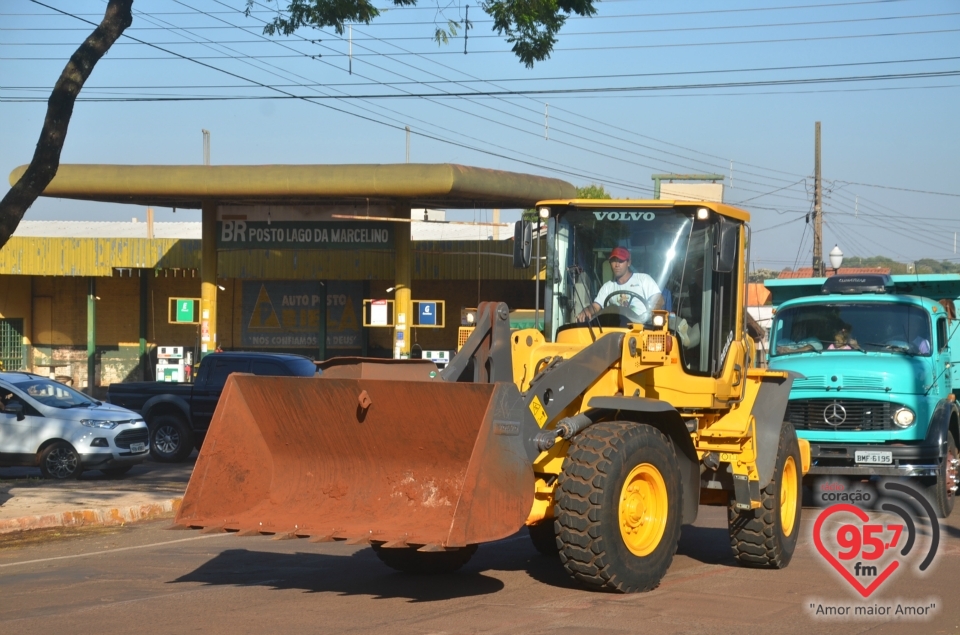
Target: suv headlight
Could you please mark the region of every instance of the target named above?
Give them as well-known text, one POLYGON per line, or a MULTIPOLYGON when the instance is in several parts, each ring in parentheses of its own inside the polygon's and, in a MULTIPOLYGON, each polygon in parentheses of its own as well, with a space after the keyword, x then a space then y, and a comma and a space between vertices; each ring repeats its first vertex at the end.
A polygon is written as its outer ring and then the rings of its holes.
POLYGON ((114 429, 119 423, 115 421, 95 420, 90 419, 86 419, 79 422, 84 426, 93 428, 110 429, 114 429))
POLYGON ((893 418, 895 424, 902 428, 906 428, 912 425, 915 421, 915 416, 914 412, 907 408, 901 408, 894 413, 893 418))

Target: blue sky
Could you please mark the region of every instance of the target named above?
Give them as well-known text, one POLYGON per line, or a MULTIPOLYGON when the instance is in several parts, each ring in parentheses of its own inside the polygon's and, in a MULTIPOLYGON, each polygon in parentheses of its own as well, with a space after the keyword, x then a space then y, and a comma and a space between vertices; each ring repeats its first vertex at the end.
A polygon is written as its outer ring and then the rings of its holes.
MULTIPOLYGON (((437 24, 463 19, 467 3, 422 3, 416 8, 390 9, 370 25, 353 26, 352 75, 346 35, 306 30, 289 37, 261 35, 274 3, 258 0, 251 18, 241 14, 246 0, 136 0, 134 24, 123 38, 97 66, 82 95, 76 108, 62 156, 62 162, 156 164, 201 163, 201 128, 211 130, 213 164, 403 162, 405 153, 404 124, 412 128, 411 161, 452 162, 556 176, 577 184, 602 183, 617 197, 650 198, 653 172, 718 172, 726 175, 726 200, 753 212, 753 266, 777 269, 810 263, 811 233, 803 218, 812 207, 814 121, 821 121, 825 191, 824 252, 838 243, 846 255, 887 255, 900 260, 955 258, 954 232, 960 232, 960 194, 955 153, 960 144, 956 113, 960 86, 960 2, 946 0, 774 1, 610 0, 598 3, 596 17, 569 19, 551 58, 527 70, 492 30, 488 17, 474 4, 466 56, 462 34, 441 47, 431 40, 437 24), (445 96, 439 94, 538 90, 550 94, 445 96), (953 194, 948 196, 879 188, 874 185, 953 194)), ((4 0, 0 11, 0 169, 6 172, 29 161, 42 123, 46 96, 73 50, 92 28, 79 18, 98 22, 106 4, 103 0, 43 0, 43 4, 78 16, 67 16, 28 0, 4 0)), ((143 208, 40 199, 27 214, 28 219, 124 220, 145 214, 143 208)), ((199 220, 199 212, 156 209, 157 220, 199 220)), ((489 218, 489 209, 459 213, 459 218, 489 218)))

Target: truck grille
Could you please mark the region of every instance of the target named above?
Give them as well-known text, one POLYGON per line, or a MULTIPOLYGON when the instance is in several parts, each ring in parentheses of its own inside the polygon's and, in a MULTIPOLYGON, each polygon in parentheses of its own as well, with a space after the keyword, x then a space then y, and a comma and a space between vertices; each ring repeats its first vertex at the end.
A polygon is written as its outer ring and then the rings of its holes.
POLYGON ((128 430, 121 432, 115 437, 114 442, 118 448, 129 449, 132 443, 147 443, 149 439, 148 434, 148 430, 144 429, 137 429, 135 430, 128 430))
POLYGON ((901 429, 893 423, 892 416, 902 405, 882 401, 855 399, 801 399, 788 401, 786 417, 797 430, 836 431, 888 431, 901 429), (834 424, 828 423, 828 417, 834 424))

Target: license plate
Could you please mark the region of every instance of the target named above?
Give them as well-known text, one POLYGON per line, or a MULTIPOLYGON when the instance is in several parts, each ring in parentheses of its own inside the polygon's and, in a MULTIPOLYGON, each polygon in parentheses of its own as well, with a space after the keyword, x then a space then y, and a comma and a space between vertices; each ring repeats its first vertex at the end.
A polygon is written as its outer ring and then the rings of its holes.
POLYGON ((859 464, 876 464, 889 465, 893 463, 892 452, 884 451, 855 451, 855 462, 859 464))
POLYGON ((131 453, 139 453, 146 452, 147 448, 145 443, 134 443, 130 445, 130 449, 131 453))

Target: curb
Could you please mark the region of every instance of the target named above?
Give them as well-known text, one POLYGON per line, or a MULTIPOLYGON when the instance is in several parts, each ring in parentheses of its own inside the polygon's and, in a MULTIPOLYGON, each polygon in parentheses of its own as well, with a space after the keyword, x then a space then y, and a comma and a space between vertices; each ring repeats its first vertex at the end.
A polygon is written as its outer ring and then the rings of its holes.
POLYGON ((62 527, 100 526, 121 525, 132 522, 154 519, 174 514, 179 508, 182 501, 182 496, 157 503, 105 509, 88 509, 22 517, 13 519, 0 520, 0 534, 29 530, 62 527))

